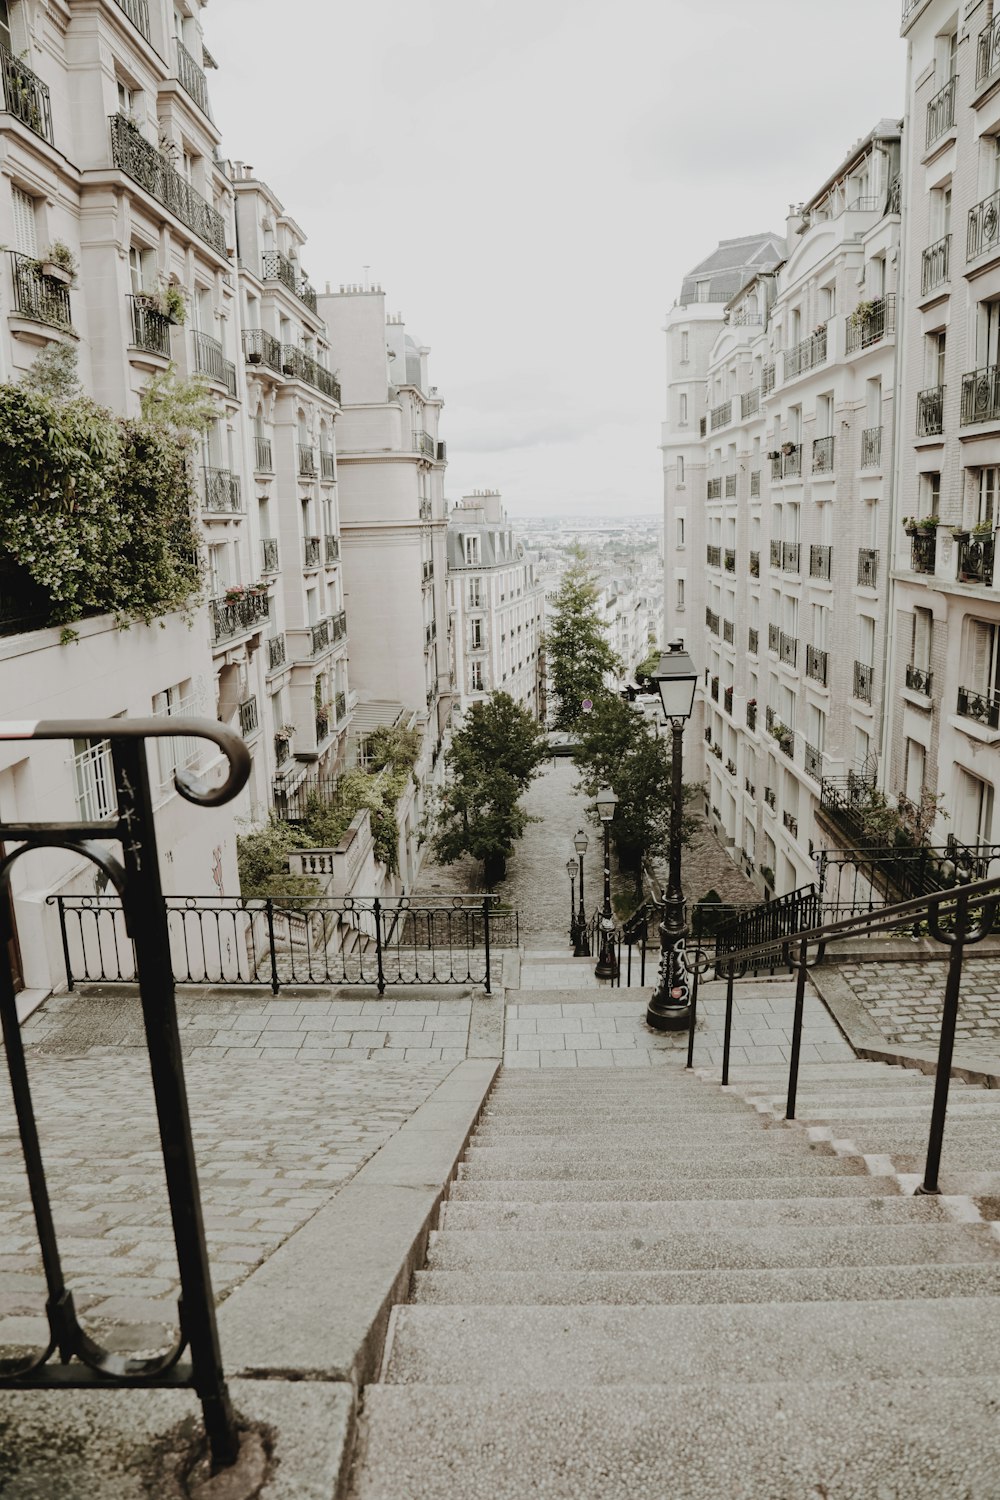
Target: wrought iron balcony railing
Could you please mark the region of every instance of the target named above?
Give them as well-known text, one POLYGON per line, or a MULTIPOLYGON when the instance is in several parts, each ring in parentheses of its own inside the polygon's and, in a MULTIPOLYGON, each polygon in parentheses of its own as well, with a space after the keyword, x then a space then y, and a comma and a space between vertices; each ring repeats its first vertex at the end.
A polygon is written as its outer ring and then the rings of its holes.
POLYGON ((434 460, 436 455, 434 439, 426 431, 417 431, 412 434, 412 447, 413 451, 430 460, 434 460))
POLYGON ((888 335, 895 332, 896 299, 895 294, 889 293, 872 302, 861 304, 858 310, 848 315, 845 320, 846 332, 846 352, 850 354, 877 344, 888 335))
POLYGON ((722 620, 722 637, 724 642, 730 645, 734 644, 734 622, 729 620, 722 620))
POLYGON ((978 35, 977 53, 976 86, 980 87, 989 80, 1000 73, 1000 15, 978 35))
POLYGON ((335 643, 345 638, 347 633, 347 622, 346 611, 342 610, 335 613, 330 617, 331 639, 335 643))
POLYGON ((857 582, 859 586, 873 588, 877 587, 877 582, 879 555, 878 549, 863 548, 858 551, 858 561, 857 582))
POLYGON ((710 430, 715 431, 729 424, 732 419, 732 400, 730 399, 711 409, 710 416, 710 430))
POLYGON ((717 500, 722 498, 721 488, 722 482, 720 477, 716 477, 707 479, 706 496, 707 500, 717 500))
POLYGON ((72 330, 70 294, 68 287, 44 275, 39 261, 33 257, 12 250, 9 254, 13 291, 11 310, 21 317, 65 331, 72 330))
POLYGON ((283 735, 275 735, 274 740, 274 755, 276 767, 280 767, 289 759, 290 753, 290 747, 288 739, 283 735))
POLYGON ((760 556, 759 551, 751 551, 749 554, 749 561, 748 570, 751 577, 755 578, 759 578, 760 574, 760 556))
POLYGON ((1000 728, 1000 692, 992 689, 978 690, 960 686, 957 698, 957 712, 960 716, 968 718, 995 730, 1000 728))
POLYGON ((321 542, 319 536, 306 536, 303 541, 303 550, 304 568, 319 567, 321 561, 321 542))
POLYGON ((798 836, 798 821, 796 816, 785 810, 782 815, 783 825, 793 838, 798 836))
POLYGON ((772 392, 774 388, 776 380, 776 366, 773 361, 762 366, 761 375, 761 395, 763 399, 772 392))
POLYGON ((936 549, 937 541, 935 533, 919 533, 911 539, 911 571, 918 573, 933 575, 936 570, 936 549))
POLYGON ((224 385, 232 396, 236 396, 236 379, 235 366, 225 358, 223 345, 217 338, 193 329, 192 334, 195 370, 218 384, 224 385))
POLYGON ((1000 241, 1000 190, 996 190, 973 207, 969 212, 967 227, 967 241, 966 248, 968 262, 987 252, 995 249, 1000 241))
POLYGON ((326 564, 332 564, 340 561, 340 547, 339 538, 334 534, 326 534, 324 537, 324 555, 326 564))
POLYGON ((756 789, 754 784, 749 777, 745 777, 744 782, 744 788, 747 794, 753 799, 756 795, 756 789))
POLYGON ((834 446, 835 440, 833 436, 827 436, 813 440, 812 467, 812 473, 832 473, 834 468, 834 446))
POLYGON ((331 450, 320 448, 320 478, 327 481, 333 481, 336 477, 336 470, 335 453, 331 450))
POLYGON ((251 329, 243 331, 242 338, 244 357, 247 363, 253 366, 265 365, 276 373, 281 373, 282 363, 282 347, 279 340, 263 329, 251 329))
POLYGON ((184 89, 207 117, 211 118, 209 102, 207 78, 203 69, 179 40, 175 38, 177 58, 177 77, 184 89))
POLYGON ((780 641, 780 627, 775 623, 769 623, 768 628, 768 649, 776 654, 778 653, 780 641))
POLYGON ((286 644, 284 634, 279 634, 268 638, 268 669, 272 672, 278 670, 286 664, 286 644))
POLYGON ((968 540, 960 541, 958 547, 958 580, 964 582, 992 586, 994 576, 995 548, 995 536, 971 536, 968 540))
POLYGON ((746 724, 748 729, 752 731, 756 731, 757 715, 757 707, 756 702, 751 700, 746 704, 746 724))
POLYGON ((731 685, 723 690, 723 705, 725 712, 731 716, 733 709, 733 704, 734 690, 731 685))
POLYGON ((277 538, 265 537, 261 539, 262 563, 262 573, 275 573, 279 571, 279 548, 277 538))
POLYGON ((323 743, 328 737, 330 733, 330 721, 328 713, 322 710, 318 710, 315 714, 315 729, 317 746, 323 743))
POLYGON ((953 74, 944 86, 927 103, 926 114, 925 148, 928 149, 955 125, 955 102, 957 78, 953 74))
POLYGON ((831 577, 832 557, 832 547, 828 545, 812 544, 810 548, 809 561, 809 577, 829 581, 831 577))
POLYGON ((960 410, 960 425, 964 426, 1000 420, 1000 365, 992 365, 964 374, 962 378, 960 410))
POLYGON ((168 358, 171 352, 170 337, 170 322, 166 316, 151 305, 151 300, 147 294, 140 293, 129 296, 133 346, 168 358))
POLYGON ((202 484, 203 506, 206 511, 222 513, 243 513, 244 509, 239 476, 226 469, 216 467, 202 466, 202 484))
POLYGON ((781 569, 782 564, 782 544, 780 540, 772 539, 770 543, 770 567, 781 569))
POLYGON ((258 706, 256 694, 238 704, 238 712, 241 732, 245 738, 256 732, 259 728, 258 706))
POLYGON ((726 760, 726 771, 730 776, 735 778, 737 771, 737 765, 735 761, 730 758, 726 760))
POLYGON ((776 793, 774 789, 770 787, 765 787, 764 794, 765 805, 773 811, 776 809, 776 793))
POLYGON ((213 645, 259 628, 260 623, 269 618, 270 600, 265 592, 247 591, 241 597, 227 601, 223 598, 210 599, 209 604, 213 645))
POLYGON ((760 470, 758 469, 750 472, 750 498, 758 498, 760 495, 760 470))
POLYGON ((801 544, 797 542, 783 542, 782 547, 782 568, 784 572, 799 573, 801 569, 800 561, 801 557, 801 544))
POLYGON ((167 157, 151 144, 125 115, 117 114, 110 117, 110 126, 113 163, 223 257, 226 253, 225 224, 222 215, 177 172, 167 157))
POLYGON ((53 144, 50 96, 48 86, 22 61, 0 46, 0 76, 2 80, 4 109, 40 137, 53 144))
POLYGON ((784 352, 783 374, 786 381, 799 375, 825 362, 827 357, 827 331, 824 327, 784 352))
POLYGON ((933 674, 927 669, 908 663, 905 670, 905 680, 907 688, 926 696, 930 697, 933 678, 933 674))
POLYGON ((304 351, 296 346, 288 344, 281 344, 281 373, 301 380, 339 403, 341 399, 341 387, 335 377, 304 351))
POLYGON ((315 449, 310 445, 298 443, 296 447, 297 451, 297 472, 300 477, 312 478, 316 477, 317 471, 315 457, 315 449))
POLYGON ((423 521, 430 521, 433 517, 433 510, 432 501, 428 499, 421 499, 419 502, 418 511, 419 519, 423 521))
POLYGON ((150 30, 148 0, 116 0, 116 3, 146 40, 150 41, 150 30))
POLYGON ((798 642, 797 638, 782 631, 779 638, 779 659, 787 666, 795 667, 797 662, 798 642))
POLYGON ((760 387, 756 387, 741 395, 741 417, 745 419, 758 413, 760 409, 760 387))
POLYGON ((828 651, 811 645, 807 645, 805 670, 806 676, 826 687, 828 681, 828 651))
POLYGON ((706 417, 702 416, 699 421, 699 433, 700 437, 705 437, 707 433, 707 421, 706 417))
POLYGON ((342 691, 336 693, 334 701, 334 706, 337 724, 343 724, 346 718, 346 694, 342 691))
POLYGON ((855 660, 853 678, 853 697, 867 704, 872 704, 873 678, 873 667, 869 664, 863 663, 855 660))
POLYGON ((736 570, 736 552, 732 549, 724 549, 723 556, 723 566, 726 571, 734 574, 736 570))
POLYGON ((737 493, 737 476, 734 474, 727 474, 724 478, 724 492, 726 498, 735 498, 737 493))
POLYGON ((710 681, 710 695, 713 701, 719 702, 720 681, 718 676, 713 676, 710 681))
POLYGON ((282 284, 314 313, 317 311, 317 294, 305 278, 299 276, 295 263, 279 251, 272 251, 264 254, 262 258, 262 279, 267 280, 277 280, 282 284))
POLYGON ((721 547, 714 545, 706 545, 706 562, 708 567, 721 568, 721 547))
POLYGON ((876 468, 881 467, 882 427, 878 426, 862 430, 861 463, 861 469, 876 468))
POLYGON ((943 404, 946 387, 940 386, 922 390, 917 396, 917 437, 937 435, 943 433, 943 404))
POLYGON ((771 479, 780 479, 792 477, 799 477, 801 473, 801 444, 790 445, 790 452, 781 452, 771 460, 771 479))
POLYGON ((254 436, 254 467, 256 473, 268 474, 273 473, 273 462, 272 445, 270 439, 254 436))
POLYGON ((950 279, 950 250, 952 237, 950 232, 925 249, 922 253, 921 280, 921 295, 926 296, 940 286, 947 284, 950 279))
POLYGON ((748 652, 753 655, 757 656, 759 647, 759 630, 755 627, 748 627, 748 652))

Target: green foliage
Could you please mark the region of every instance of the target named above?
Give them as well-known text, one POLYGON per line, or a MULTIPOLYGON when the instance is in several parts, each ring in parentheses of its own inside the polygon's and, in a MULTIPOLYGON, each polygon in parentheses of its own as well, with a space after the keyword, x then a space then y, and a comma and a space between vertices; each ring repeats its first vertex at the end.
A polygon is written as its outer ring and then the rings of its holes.
POLYGON ((64 626, 60 632, 59 641, 60 645, 72 644, 79 640, 79 632, 68 626, 64 626))
POLYGON ((21 386, 59 403, 74 400, 82 396, 83 390, 78 377, 78 357, 75 345, 55 342, 48 345, 39 353, 22 379, 21 386))
POLYGON ((165 371, 156 373, 142 392, 140 404, 143 420, 166 430, 187 450, 193 447, 198 437, 209 429, 216 415, 216 407, 207 381, 201 375, 185 380, 179 377, 176 367, 172 362, 165 371))
POLYGON ((644 677, 649 678, 658 666, 661 654, 660 648, 652 643, 650 649, 645 659, 637 666, 634 674, 637 681, 644 677))
POLYGON ((184 446, 175 435, 146 420, 127 421, 75 392, 75 370, 70 362, 59 358, 43 361, 20 385, 0 385, 0 563, 7 564, 10 594, 46 600, 51 624, 67 622, 88 614, 111 611, 123 622, 135 618, 146 620, 188 606, 200 588, 199 546, 184 446))
POLYGON ((582 718, 581 703, 588 697, 595 702, 606 693, 605 675, 620 673, 622 664, 607 641, 597 609, 598 589, 584 562, 577 560, 566 572, 555 600, 553 622, 546 634, 545 647, 552 685, 552 728, 564 730, 573 729, 582 718))
POLYGON ((378 727, 367 737, 366 746, 368 766, 371 771, 378 771, 391 764, 398 770, 413 770, 419 757, 421 746, 421 735, 418 729, 398 725, 390 727, 378 727))
POLYGON ((237 837, 237 860, 241 894, 244 899, 263 899, 269 897, 280 900, 282 905, 297 909, 308 908, 322 892, 319 882, 310 876, 290 874, 287 867, 287 856, 291 849, 314 847, 313 842, 304 831, 275 817, 263 828, 237 837))
POLYGON ((408 771, 374 774, 360 770, 354 770, 344 775, 338 784, 336 801, 326 803, 315 792, 307 799, 303 825, 314 847, 335 848, 343 837, 357 813, 366 808, 370 814, 376 857, 393 872, 398 871, 398 848, 399 830, 396 815, 396 804, 406 787, 408 771))
POLYGON ((454 734, 448 763, 456 777, 498 770, 508 774, 522 792, 526 789, 550 754, 545 733, 529 711, 504 692, 494 692, 487 698, 472 705, 461 728, 454 734))
POLYGON ((714 935, 723 922, 728 919, 728 914, 720 911, 713 911, 713 908, 723 908, 722 898, 713 887, 692 908, 692 934, 696 938, 714 935))

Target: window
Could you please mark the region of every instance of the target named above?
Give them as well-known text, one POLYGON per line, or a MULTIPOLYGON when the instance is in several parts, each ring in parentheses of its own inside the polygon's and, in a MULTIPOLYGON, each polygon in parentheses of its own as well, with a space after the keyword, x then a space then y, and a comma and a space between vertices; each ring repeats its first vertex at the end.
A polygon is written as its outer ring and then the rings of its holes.
POLYGON ((854 769, 860 774, 866 773, 869 768, 870 744, 870 734, 861 727, 856 727, 854 737, 854 769))
POLYGON ((677 487, 682 487, 685 483, 685 462, 684 457, 679 455, 676 464, 676 481, 677 487))
POLYGON ((468 608, 482 608, 483 604, 482 581, 479 577, 469 579, 468 588, 468 608))
POLYGON ((924 783, 926 754, 924 746, 908 737, 905 743, 905 760, 904 781, 905 795, 912 803, 920 804, 924 783))
POLYGON ((480 540, 478 536, 465 536, 464 541, 465 561, 466 565, 479 565, 480 561, 480 540))
POLYGON ((470 663, 470 691, 484 691, 482 664, 477 661, 470 663))
POLYGON ((685 426, 688 424, 688 397, 686 393, 681 393, 679 397, 679 426, 685 426))
POLYGON ((998 477, 1000 477, 1000 469, 991 465, 979 471, 976 499, 977 505, 976 522, 983 524, 992 523, 997 512, 998 477))
POLYGON ((920 475, 920 516, 934 516, 940 514, 941 480, 940 472, 928 472, 920 475))
POLYGON ((17 186, 11 186, 14 235, 14 247, 21 253, 35 257, 38 252, 36 225, 35 201, 32 197, 17 186))
POLYGON ((703 279, 696 282, 696 300, 701 303, 706 302, 710 300, 710 290, 711 284, 710 279, 703 279))
POLYGON ((130 118, 135 116, 138 93, 130 85, 119 78, 117 84, 118 112, 130 118))
POLYGON ((676 519, 676 544, 677 548, 683 548, 685 545, 685 518, 679 515, 676 519))
POLYGON ((870 667, 874 664, 875 632, 875 620, 871 617, 863 615, 859 617, 858 626, 859 653, 858 661, 870 667))
POLYGON ((681 332, 680 341, 680 360, 683 364, 689 362, 689 332, 685 330, 681 332))
POLYGON ((957 793, 956 837, 963 843, 972 845, 991 842, 995 796, 992 784, 982 780, 959 767, 957 793))
POLYGON ((483 644, 482 627, 482 621, 478 619, 473 619, 470 625, 470 643, 471 649, 476 650, 482 649, 483 644))
POLYGON ((995 624, 972 619, 969 623, 962 672, 962 686, 975 693, 986 696, 1000 691, 1000 651, 998 647, 1000 632, 995 624))
POLYGON ((14 53, 7 0, 0 0, 0 46, 6 49, 9 54, 14 53))
POLYGON ((157 279, 156 270, 156 256, 153 250, 131 244, 128 254, 132 294, 155 291, 157 279))
MULTIPOLYGON (((189 737, 171 736, 157 739, 156 743, 161 783, 164 787, 168 784, 175 769, 190 766, 197 760, 200 746, 197 740, 189 737)), ((159 718, 187 718, 198 717, 200 706, 191 688, 191 684, 188 680, 153 695, 152 704, 153 716, 159 718)))
POLYGON ((817 397, 816 410, 815 437, 820 438, 829 437, 833 432, 834 404, 833 395, 825 394, 817 397))
POLYGON ((951 231, 951 215, 952 189, 949 181, 947 185, 932 189, 930 194, 931 206, 931 215, 930 219, 932 239, 936 241, 944 237, 951 231))
POLYGON ((679 577, 676 581, 676 606, 679 611, 685 609, 685 580, 679 577))
POLYGON ((77 739, 74 743, 74 757, 73 761, 78 817, 88 822, 116 815, 118 811, 110 743, 107 739, 96 741, 77 739))
POLYGON ((932 647, 933 615, 932 610, 918 607, 913 610, 911 629, 910 664, 924 671, 929 670, 932 647))

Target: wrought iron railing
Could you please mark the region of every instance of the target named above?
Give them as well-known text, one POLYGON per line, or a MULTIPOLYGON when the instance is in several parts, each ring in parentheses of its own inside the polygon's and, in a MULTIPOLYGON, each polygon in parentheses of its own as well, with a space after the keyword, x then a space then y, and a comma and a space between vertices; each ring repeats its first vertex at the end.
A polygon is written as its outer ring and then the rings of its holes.
POLYGON ((262 561, 262 571, 274 573, 279 571, 279 546, 277 538, 265 537, 261 539, 262 561))
POLYGON ((273 457, 271 439, 254 436, 254 463, 255 473, 273 474, 273 457))
POLYGON ((780 569, 782 564, 782 545, 781 540, 771 539, 769 548, 770 564, 771 567, 780 569))
POLYGON ((11 311, 24 318, 66 331, 72 329, 70 294, 68 287, 43 274, 40 261, 30 256, 11 250, 9 257, 11 268, 13 292, 11 311))
POLYGON ((917 437, 937 435, 943 433, 943 406, 946 386, 939 386, 922 390, 917 396, 917 437))
POLYGON ((331 639, 335 643, 345 638, 347 633, 347 618, 345 609, 330 615, 331 639))
POLYGON ((310 632, 310 655, 315 656, 328 649, 332 642, 332 638, 329 618, 325 618, 311 625, 310 632))
POLYGON ((247 591, 240 598, 227 601, 224 597, 209 600, 209 610, 212 628, 212 640, 214 644, 257 629, 261 623, 269 618, 270 602, 267 593, 247 591))
POLYGON ((715 635, 719 635, 720 622, 719 615, 714 611, 706 607, 706 626, 715 635))
POLYGON ((734 644, 735 633, 734 630, 734 622, 723 618, 722 625, 722 637, 724 642, 731 645, 734 644))
POLYGON ((922 253, 921 276, 921 295, 925 296, 940 286, 947 284, 950 279, 950 252, 952 235, 948 233, 928 247, 922 253))
POLYGON ((723 564, 724 570, 731 573, 735 573, 736 569, 736 553, 734 549, 724 549, 723 554, 723 564))
POLYGON ((748 627, 748 652, 753 655, 758 655, 759 639, 759 633, 757 627, 748 627))
POLYGON ((733 711, 733 704, 734 690, 731 685, 723 690, 723 705, 725 712, 731 716, 733 711))
POLYGON ((226 469, 204 466, 202 470, 202 485, 203 507, 205 511, 223 513, 242 513, 244 509, 239 476, 226 469))
POLYGON ((788 810, 784 810, 782 814, 782 822, 784 827, 794 839, 798 837, 798 818, 788 810))
POLYGON ((252 366, 264 365, 277 373, 281 373, 282 365, 282 347, 279 340, 263 329, 249 329, 243 331, 242 340, 245 361, 252 366))
POLYGON ((750 472, 750 498, 758 498, 760 495, 760 481, 761 477, 759 468, 750 472))
POLYGON ((960 686, 957 695, 957 713, 961 716, 975 721, 994 730, 1000 728, 1000 692, 993 689, 978 690, 960 686))
POLYGON ((804 758, 803 762, 805 771, 818 781, 822 781, 822 751, 818 748, 805 741, 804 746, 804 758))
POLYGON ((827 329, 823 327, 783 353, 783 373, 786 381, 799 375, 825 362, 827 355, 827 329))
POLYGON ((971 261, 987 251, 995 248, 1000 238, 1000 190, 996 190, 982 200, 969 211, 967 227, 967 260, 971 261))
POLYGON ((326 534, 324 537, 324 559, 327 564, 332 564, 340 561, 340 547, 339 538, 334 534, 326 534))
POLYGON ((116 168, 123 171, 223 257, 226 252, 225 223, 221 214, 177 172, 167 157, 151 144, 125 115, 117 114, 110 117, 112 159, 116 168))
POLYGON ((316 477, 315 449, 310 445, 300 443, 296 444, 297 455, 297 471, 299 476, 312 478, 316 477))
POLYGON ((834 468, 834 448, 835 440, 833 435, 814 439, 812 454, 812 473, 832 473, 834 468))
POLYGON ((859 700, 868 704, 872 704, 873 676, 873 667, 868 664, 855 660, 853 676, 853 696, 859 700))
POLYGON ((286 763, 290 757, 291 752, 289 740, 285 733, 274 735, 274 753, 275 765, 279 767, 286 763))
POLYGON ((877 586, 879 555, 878 549, 868 548, 861 548, 858 552, 858 561, 857 582, 859 586, 873 588, 877 586))
POLYGON ((710 695, 713 701, 718 702, 720 691, 720 678, 716 675, 711 678, 710 683, 710 695))
POLYGON ((272 672, 278 670, 286 664, 286 643, 284 634, 268 637, 268 670, 272 672))
POLYGON ((257 697, 254 695, 238 704, 238 713, 241 732, 245 738, 256 732, 259 728, 259 723, 257 697))
POLYGON ((918 573, 934 575, 936 568, 936 550, 937 542, 936 533, 919 533, 911 538, 911 570, 918 573))
POLYGON ((207 117, 211 119, 207 79, 203 69, 179 39, 175 39, 177 58, 177 77, 182 86, 207 117))
POLYGON ((962 378, 960 408, 960 422, 963 426, 1000 420, 1000 366, 992 365, 964 374, 962 378))
POLYGON ((756 731, 757 715, 757 706, 755 701, 749 701, 746 706, 746 724, 748 729, 752 731, 756 731))
POLYGON ((801 569, 801 544, 797 542, 782 542, 782 568, 784 572, 799 573, 801 569))
POLYGON ((793 667, 797 664, 798 638, 782 631, 779 638, 779 658, 782 663, 793 667))
POLYGON ((882 427, 878 426, 862 430, 861 463, 861 469, 881 467, 882 437, 882 427))
POLYGON ((315 314, 317 310, 317 294, 307 280, 299 275, 294 262, 282 253, 277 251, 264 253, 262 260, 262 275, 264 280, 278 280, 315 314))
POLYGON ((989 25, 980 32, 977 41, 977 55, 976 84, 977 88, 1000 72, 1000 15, 989 25))
POLYGON ((732 419, 732 400, 731 398, 711 409, 710 414, 710 429, 715 431, 729 424, 732 419))
POLYGON ((50 96, 48 86, 21 60, 0 46, 0 77, 2 84, 4 109, 40 137, 53 144, 50 96))
POLYGON ((780 638, 780 628, 777 623, 771 622, 768 626, 768 649, 776 654, 778 653, 780 638))
POLYGON ((828 680, 828 652, 824 649, 807 644, 805 670, 806 676, 826 687, 828 680))
POLYGON ((335 694, 334 705, 335 714, 338 725, 342 725, 345 721, 347 712, 347 700, 345 692, 340 691, 335 694))
POLYGON ((819 544, 810 544, 809 577, 829 581, 831 577, 832 559, 832 546, 819 544))
POLYGON ((716 477, 707 479, 706 492, 706 498, 708 501, 721 499, 722 495, 721 487, 722 483, 721 477, 716 477))
POLYGON ((905 671, 906 687, 925 696, 930 696, 933 679, 933 675, 928 669, 920 667, 912 663, 907 663, 905 671))
POLYGON ((148 294, 139 293, 129 295, 132 342, 134 347, 169 358, 171 352, 170 333, 170 320, 152 304, 148 294))
POLYGON ((320 460, 320 477, 324 480, 334 480, 336 477, 336 463, 334 451, 328 449, 320 448, 319 452, 320 460))
POLYGON ((784 478, 797 477, 801 476, 801 445, 795 444, 788 444, 789 452, 781 451, 771 460, 771 477, 776 481, 784 478))
POLYGON ((726 498, 735 498, 737 494, 737 476, 734 474, 727 474, 724 478, 724 492, 726 498))
POLYGON ((436 456, 436 447, 434 439, 425 431, 417 431, 412 434, 412 445, 413 451, 433 461, 436 456))
POLYGON ((759 578, 760 574, 760 556, 759 551, 750 551, 749 556, 748 567, 749 575, 754 578, 759 578))
POLYGON ((953 74, 942 88, 928 101, 926 108, 925 148, 928 149, 955 125, 955 102, 957 78, 953 74))
POLYGON ((741 417, 745 419, 759 412, 761 395, 759 386, 741 395, 741 417))
POLYGON ((224 351, 221 342, 215 337, 193 329, 192 338, 194 357, 194 367, 196 371, 219 383, 225 383, 224 364, 224 351))
POLYGON ((281 345, 281 373, 301 380, 339 403, 341 399, 341 389, 339 381, 311 356, 297 346, 285 343, 281 345))
POLYGON ((873 346, 888 335, 895 332, 896 298, 894 293, 889 293, 876 300, 861 305, 861 309, 850 314, 845 318, 846 336, 846 350, 848 354, 873 346))
POLYGON ((150 39, 150 30, 148 0, 115 0, 119 7, 148 42, 150 39))
POLYGON ((315 736, 318 747, 329 737, 331 730, 331 724, 328 712, 324 709, 318 709, 315 713, 315 736))
POLYGON ((710 544, 706 546, 706 562, 708 567, 721 568, 721 547, 710 544))
POLYGON ((776 365, 773 361, 763 365, 761 371, 761 396, 763 398, 770 394, 774 388, 776 380, 776 365))
POLYGON ((976 583, 991 586, 994 578, 995 550, 995 538, 991 536, 971 536, 967 539, 958 542, 958 579, 963 582, 976 583))
POLYGON ((765 787, 764 794, 765 805, 773 811, 776 809, 776 791, 771 787, 765 787))

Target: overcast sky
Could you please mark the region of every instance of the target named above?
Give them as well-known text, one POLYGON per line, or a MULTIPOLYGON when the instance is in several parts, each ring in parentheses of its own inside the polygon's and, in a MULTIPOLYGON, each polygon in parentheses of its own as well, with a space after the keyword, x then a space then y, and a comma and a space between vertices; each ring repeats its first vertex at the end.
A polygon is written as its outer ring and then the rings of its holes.
POLYGON ((905 83, 899 0, 699 0, 369 0, 346 7, 323 0, 212 0, 205 18, 207 44, 220 66, 209 79, 226 155, 254 165, 310 237, 302 262, 316 285, 361 281, 366 265, 415 336, 431 348, 431 377, 445 399, 441 433, 448 441, 447 493, 453 499, 475 487, 499 487, 512 515, 637 514, 660 510, 662 484, 658 446, 664 395, 662 322, 686 271, 726 236, 783 229, 788 203, 809 197, 876 120, 901 114, 905 83))

